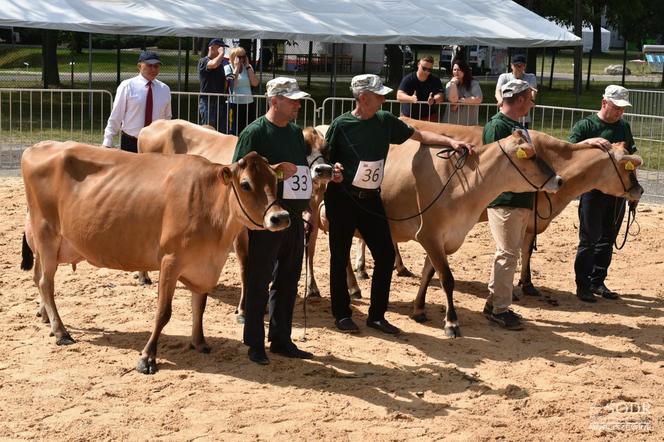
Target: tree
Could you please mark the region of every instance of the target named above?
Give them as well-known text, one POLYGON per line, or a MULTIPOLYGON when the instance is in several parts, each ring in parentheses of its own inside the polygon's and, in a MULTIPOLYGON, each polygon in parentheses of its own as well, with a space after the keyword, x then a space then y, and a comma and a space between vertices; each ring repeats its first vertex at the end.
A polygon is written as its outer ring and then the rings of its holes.
POLYGON ((49 85, 60 86, 57 53, 57 46, 59 34, 59 31, 53 30, 42 30, 42 77, 44 88, 48 88, 49 85))

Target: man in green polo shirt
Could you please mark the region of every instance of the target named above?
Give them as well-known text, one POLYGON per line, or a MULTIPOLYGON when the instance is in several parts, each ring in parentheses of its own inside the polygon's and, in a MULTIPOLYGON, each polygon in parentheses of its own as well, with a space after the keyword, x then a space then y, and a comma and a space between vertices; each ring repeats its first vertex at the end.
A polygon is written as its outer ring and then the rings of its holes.
POLYGON ((330 146, 330 162, 343 164, 343 178, 341 183, 329 183, 325 196, 326 215, 329 221, 330 269, 330 283, 332 310, 338 330, 350 333, 358 332, 359 328, 351 318, 352 314, 346 279, 346 266, 355 229, 359 231, 371 251, 374 261, 374 269, 371 288, 371 301, 366 325, 388 334, 396 334, 401 331, 386 320, 385 315, 388 306, 391 278, 395 255, 388 223, 380 196, 380 190, 386 158, 390 144, 400 144, 410 138, 428 145, 450 146, 456 149, 469 148, 473 146, 430 132, 416 130, 388 112, 381 110, 385 95, 393 90, 385 86, 377 75, 365 74, 356 76, 351 80, 351 89, 356 100, 356 108, 337 117, 329 127, 326 138, 330 146))
MULTIPOLYGON (((506 192, 499 195, 488 207, 488 218, 490 229, 496 245, 496 251, 488 287, 489 293, 483 312, 488 319, 502 327, 511 330, 519 330, 523 328, 521 317, 509 308, 512 302, 513 280, 520 251, 524 238, 529 216, 531 216, 535 192, 520 193, 506 192)), ((521 117, 527 115, 534 104, 533 98, 533 89, 525 80, 513 79, 501 86, 501 92, 503 100, 499 112, 491 118, 484 128, 483 135, 483 144, 489 144, 509 136, 516 129, 527 130, 519 121, 521 117)))
MULTIPOLYGON (((579 222, 579 243, 575 260, 576 294, 579 299, 585 302, 597 302, 597 295, 607 299, 618 299, 619 295, 606 287, 604 283, 612 257, 612 248, 624 215, 625 199, 605 194, 595 189, 581 195, 578 208, 579 222)), ((610 148, 610 143, 625 141, 630 153, 634 153, 636 149, 630 126, 622 117, 626 107, 631 106, 627 88, 610 84, 605 90, 600 111, 577 122, 572 129, 569 141, 575 143, 583 142, 593 144, 599 144, 606 148, 610 148)))
POLYGON ((266 114, 253 122, 243 130, 238 140, 232 162, 237 161, 253 150, 268 159, 268 163, 290 162, 297 166, 297 173, 278 185, 279 198, 282 205, 291 215, 289 228, 276 232, 264 230, 249 230, 249 242, 246 275, 246 301, 243 340, 249 348, 248 352, 250 360, 262 365, 270 363, 264 348, 265 334, 263 320, 266 305, 269 298, 269 329, 268 336, 271 352, 294 358, 311 359, 313 354, 299 349, 291 340, 292 318, 303 258, 304 234, 302 212, 308 209, 311 192, 311 176, 307 161, 307 155, 302 130, 293 123, 297 116, 300 106, 300 99, 310 95, 300 90, 295 79, 284 77, 278 77, 267 82, 267 95, 270 107, 266 114))

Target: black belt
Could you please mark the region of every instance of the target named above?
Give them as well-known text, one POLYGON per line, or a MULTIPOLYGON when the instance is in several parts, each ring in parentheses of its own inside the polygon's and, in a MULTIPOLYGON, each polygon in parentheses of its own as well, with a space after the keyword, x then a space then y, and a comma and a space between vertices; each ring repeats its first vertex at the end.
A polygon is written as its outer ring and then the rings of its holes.
POLYGON ((378 189, 361 189, 353 187, 348 189, 349 194, 353 196, 358 199, 366 199, 379 197, 381 192, 380 188, 378 189))
POLYGON ((123 131, 121 131, 121 135, 128 138, 135 140, 137 140, 137 138, 138 137, 132 136, 128 134, 123 131))

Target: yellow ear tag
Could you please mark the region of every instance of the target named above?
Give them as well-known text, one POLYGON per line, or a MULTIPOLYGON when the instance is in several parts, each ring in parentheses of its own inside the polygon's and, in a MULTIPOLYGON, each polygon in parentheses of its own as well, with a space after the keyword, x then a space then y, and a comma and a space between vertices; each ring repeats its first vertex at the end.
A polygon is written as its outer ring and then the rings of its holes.
POLYGON ((625 170, 630 171, 636 170, 634 165, 631 161, 627 161, 624 166, 625 170))
POLYGON ((526 159, 528 156, 524 149, 520 147, 517 150, 517 158, 522 159, 526 159))
POLYGON ((283 181, 283 175, 284 177, 283 171, 279 170, 277 171, 276 172, 276 173, 278 181, 283 181))

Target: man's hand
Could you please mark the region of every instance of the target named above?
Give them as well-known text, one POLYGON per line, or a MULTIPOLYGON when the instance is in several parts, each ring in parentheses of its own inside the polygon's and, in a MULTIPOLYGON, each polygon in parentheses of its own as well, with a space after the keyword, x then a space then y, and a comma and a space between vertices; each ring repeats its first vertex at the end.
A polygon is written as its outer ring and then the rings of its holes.
POLYGON ((415 91, 411 97, 412 103, 416 103, 418 101, 417 92, 415 91))
POLYGON ((610 142, 609 141, 605 139, 600 137, 595 137, 597 138, 590 138, 583 141, 581 143, 585 144, 589 144, 594 147, 601 149, 607 152, 611 150, 612 146, 610 142))
POLYGON ((474 145, 471 143, 464 142, 455 140, 452 139, 450 144, 451 144, 452 149, 453 148, 457 151, 462 151, 463 148, 467 149, 470 155, 474 154, 474 145))
POLYGON ((432 92, 430 92, 430 93, 427 100, 429 106, 433 105, 435 102, 435 100, 432 92))
POLYGON ((333 182, 338 183, 342 182, 343 178, 343 174, 342 173, 344 169, 342 164, 340 163, 336 163, 333 165, 332 180, 333 182))

